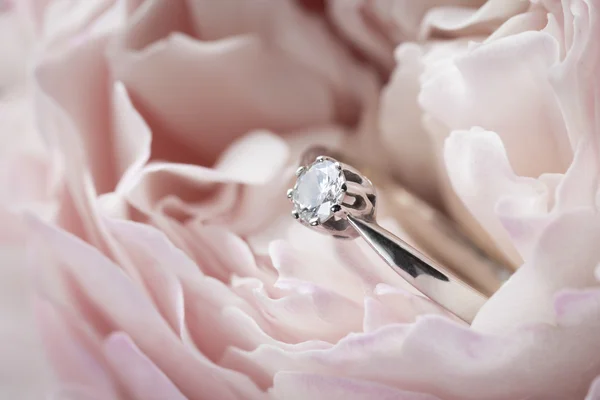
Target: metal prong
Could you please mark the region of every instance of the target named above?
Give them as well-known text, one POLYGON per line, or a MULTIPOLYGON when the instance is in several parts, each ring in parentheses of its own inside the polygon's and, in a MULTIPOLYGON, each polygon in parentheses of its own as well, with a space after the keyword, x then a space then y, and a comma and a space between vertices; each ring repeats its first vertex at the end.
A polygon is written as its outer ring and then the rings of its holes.
POLYGON ((316 159, 317 162, 320 162, 325 161, 326 157, 324 156, 318 156, 316 159))
POLYGON ((335 214, 336 213, 337 213, 342 210, 342 207, 341 206, 336 204, 337 205, 333 205, 330 210, 331 210, 331 212, 335 214))
POLYGON ((317 218, 315 218, 309 221, 310 226, 318 226, 319 224, 319 219, 317 218))
POLYGON ((341 186, 341 191, 343 192, 347 192, 347 184, 345 183, 344 182, 341 186))
POLYGON ((290 199, 292 198, 294 191, 293 189, 288 189, 287 194, 287 198, 290 199))
POLYGON ((296 171, 296 176, 300 176, 305 170, 306 168, 304 166, 300 166, 296 171))
POLYGON ((292 211, 292 213, 291 214, 294 219, 299 219, 299 213, 296 211, 292 211))
POLYGON ((336 169, 340 171, 342 170, 342 165, 338 162, 336 162, 335 165, 336 169))

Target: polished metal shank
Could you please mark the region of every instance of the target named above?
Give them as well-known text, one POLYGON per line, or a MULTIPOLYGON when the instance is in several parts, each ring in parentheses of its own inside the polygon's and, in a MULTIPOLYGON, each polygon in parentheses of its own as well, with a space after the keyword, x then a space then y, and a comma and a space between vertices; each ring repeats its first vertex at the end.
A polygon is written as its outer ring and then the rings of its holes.
MULTIPOLYGON (((465 321, 470 323, 487 298, 420 252, 376 223, 376 211, 377 201, 376 192, 371 181, 351 166, 338 161, 346 181, 346 192, 341 203, 329 219, 316 225, 311 224, 310 228, 339 238, 350 239, 361 237, 403 278, 426 296, 465 321)), ((317 148, 304 154, 302 164, 307 165, 318 157, 333 160, 323 148, 317 148)))
POLYGON ((487 298, 451 274, 404 241, 373 222, 366 221, 359 218, 348 216, 348 221, 353 227, 378 254, 398 273, 408 282, 429 298, 467 322, 471 322, 487 298))

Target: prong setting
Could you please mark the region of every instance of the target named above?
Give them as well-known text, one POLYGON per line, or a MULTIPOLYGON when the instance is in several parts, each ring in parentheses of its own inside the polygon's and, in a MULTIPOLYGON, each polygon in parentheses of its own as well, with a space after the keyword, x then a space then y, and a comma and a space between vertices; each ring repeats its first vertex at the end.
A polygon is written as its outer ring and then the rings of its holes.
POLYGON ((347 192, 348 188, 346 183, 344 183, 340 186, 342 187, 340 188, 342 192, 345 192, 343 193, 347 192))
POLYGON ((337 163, 336 161, 335 166, 338 171, 341 171, 342 170, 342 166, 338 161, 337 163))
POLYGON ((339 213, 342 209, 342 207, 340 205, 336 204, 331 207, 331 211, 334 215, 335 214, 339 213))
POLYGON ((338 168, 342 165, 335 160, 326 156, 318 156, 311 164, 298 168, 297 173, 298 177, 294 186, 287 191, 287 196, 295 207, 292 216, 303 224, 320 230, 327 226, 327 222, 337 213, 341 211, 341 204, 345 195, 342 189, 346 181, 344 173, 338 168))

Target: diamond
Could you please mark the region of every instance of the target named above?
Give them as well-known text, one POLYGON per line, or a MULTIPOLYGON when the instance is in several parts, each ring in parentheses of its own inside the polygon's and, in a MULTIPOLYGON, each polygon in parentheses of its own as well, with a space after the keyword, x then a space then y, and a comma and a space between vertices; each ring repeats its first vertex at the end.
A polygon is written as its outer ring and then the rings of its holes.
POLYGON ((291 198, 300 219, 306 223, 310 223, 318 220, 321 224, 333 215, 332 207, 336 205, 340 205, 344 196, 344 189, 345 179, 343 173, 339 168, 337 162, 327 159, 319 159, 302 171, 298 177, 291 198))

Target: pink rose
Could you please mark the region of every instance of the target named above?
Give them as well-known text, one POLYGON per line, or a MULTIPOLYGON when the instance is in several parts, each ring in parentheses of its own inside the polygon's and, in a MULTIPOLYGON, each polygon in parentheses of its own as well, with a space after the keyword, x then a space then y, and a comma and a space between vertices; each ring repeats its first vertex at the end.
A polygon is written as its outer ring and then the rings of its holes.
MULTIPOLYGON (((600 3, 594 0, 409 1, 405 0, 188 0, 52 0, 15 3, 0 9, 0 31, 6 29, 16 39, 0 42, 9 62, 0 71, 0 111, 1 170, 0 179, 0 235, 7 289, 20 282, 19 294, 2 289, 6 326, 1 326, 7 347, 3 367, 19 378, 2 393, 11 398, 94 399, 549 399, 600 398, 600 263, 598 201, 600 83, 596 77, 600 60, 600 3), (299 153, 315 143, 345 147, 368 164, 386 167, 390 175, 452 216, 478 244, 516 270, 483 307, 470 327, 414 291, 360 242, 335 241, 293 223, 285 197, 299 153)), ((446 242, 417 233, 406 220, 394 221, 388 199, 381 222, 407 240, 457 265, 461 258, 446 242)))

